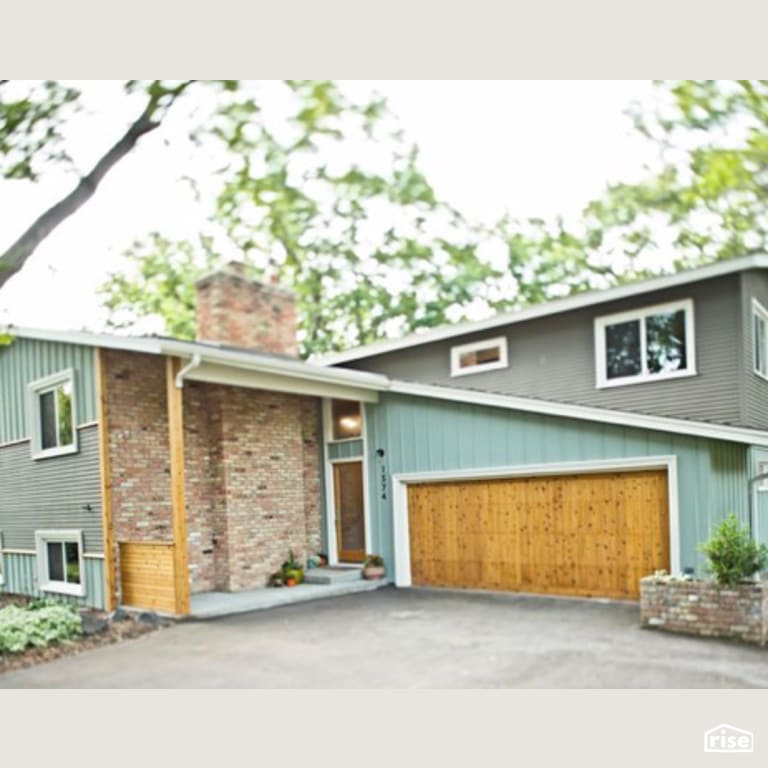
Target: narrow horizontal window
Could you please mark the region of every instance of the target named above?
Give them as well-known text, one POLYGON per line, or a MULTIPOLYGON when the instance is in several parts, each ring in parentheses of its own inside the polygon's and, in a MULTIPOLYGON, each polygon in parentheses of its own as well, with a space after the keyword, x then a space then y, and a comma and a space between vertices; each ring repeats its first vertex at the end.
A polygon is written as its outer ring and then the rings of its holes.
POLYGON ((451 376, 457 376, 508 367, 507 340, 505 336, 453 347, 450 354, 451 376))
POLYGON ((687 300, 595 319, 596 375, 598 386, 610 386, 643 382, 695 374, 695 350, 692 300, 687 300))

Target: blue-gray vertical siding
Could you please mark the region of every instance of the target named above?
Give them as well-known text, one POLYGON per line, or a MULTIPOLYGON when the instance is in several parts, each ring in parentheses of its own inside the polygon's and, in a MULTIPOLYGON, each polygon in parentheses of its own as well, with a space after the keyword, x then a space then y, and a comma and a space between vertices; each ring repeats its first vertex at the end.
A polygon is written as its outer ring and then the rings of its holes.
POLYGON ((361 457, 363 454, 363 439, 332 443, 328 443, 328 458, 331 460, 346 459, 361 457))
POLYGON ((725 515, 732 511, 746 522, 748 514, 748 445, 488 407, 383 393, 379 404, 366 406, 369 447, 369 495, 373 550, 381 552, 390 566, 393 562, 392 474, 506 466, 673 455, 677 457, 680 543, 680 565, 701 570, 703 561, 697 547, 725 515), (384 457, 375 455, 378 448, 384 449, 384 457))
POLYGON ((30 437, 27 421, 28 399, 28 386, 31 382, 67 369, 73 369, 75 373, 75 401, 77 420, 79 424, 96 421, 95 364, 95 351, 92 347, 20 338, 16 338, 9 346, 0 346, 0 445, 30 437))
POLYGON ((37 597, 46 596, 65 601, 100 609, 105 609, 105 583, 103 558, 84 557, 85 596, 77 597, 50 592, 40 592, 39 586, 37 555, 29 553, 7 552, 2 554, 4 581, 0 591, 37 597))

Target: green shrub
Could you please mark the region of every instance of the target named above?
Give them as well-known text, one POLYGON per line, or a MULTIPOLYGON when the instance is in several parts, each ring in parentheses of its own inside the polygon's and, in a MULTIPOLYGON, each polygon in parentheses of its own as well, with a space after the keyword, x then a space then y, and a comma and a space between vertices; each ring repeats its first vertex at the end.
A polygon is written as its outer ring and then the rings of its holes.
POLYGON ((11 605, 0 610, 0 653, 19 653, 30 647, 46 647, 53 643, 72 638, 80 634, 82 630, 81 620, 75 606, 67 604, 39 601, 29 606, 23 607, 11 605))
POLYGON ((747 528, 740 525, 735 514, 730 514, 715 531, 708 541, 701 545, 700 550, 708 557, 710 568, 719 584, 732 586, 737 585, 743 580, 751 578, 754 574, 765 569, 768 565, 768 547, 764 544, 759 544, 753 541, 747 528))

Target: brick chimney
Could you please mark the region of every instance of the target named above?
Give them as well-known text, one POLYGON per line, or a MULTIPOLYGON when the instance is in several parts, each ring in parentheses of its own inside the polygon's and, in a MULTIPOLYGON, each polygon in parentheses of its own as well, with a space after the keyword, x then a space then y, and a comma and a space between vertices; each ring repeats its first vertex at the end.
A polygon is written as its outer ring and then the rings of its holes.
POLYGON ((197 338, 201 341, 211 341, 260 351, 297 357, 295 297, 292 292, 275 284, 262 284, 247 277, 244 264, 240 262, 230 262, 221 270, 204 277, 197 282, 197 338))

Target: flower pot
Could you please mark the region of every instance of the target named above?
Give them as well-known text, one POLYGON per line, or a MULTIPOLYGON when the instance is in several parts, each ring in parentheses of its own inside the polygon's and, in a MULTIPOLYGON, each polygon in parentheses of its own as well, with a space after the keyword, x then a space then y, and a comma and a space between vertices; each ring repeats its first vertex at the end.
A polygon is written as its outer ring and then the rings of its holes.
POLYGON ((296 586, 297 582, 295 578, 294 577, 290 577, 285 579, 285 586, 289 587, 293 587, 296 586))
POLYGON ((383 578, 385 575, 386 571, 384 566, 366 566, 363 570, 362 574, 364 579, 371 580, 383 578))

